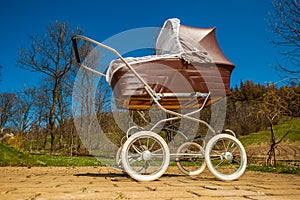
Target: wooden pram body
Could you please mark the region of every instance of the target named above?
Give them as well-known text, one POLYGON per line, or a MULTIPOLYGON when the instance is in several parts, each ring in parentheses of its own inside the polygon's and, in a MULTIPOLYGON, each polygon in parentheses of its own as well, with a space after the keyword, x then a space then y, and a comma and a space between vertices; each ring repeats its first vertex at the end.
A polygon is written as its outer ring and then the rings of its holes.
MULTIPOLYGON (((181 108, 197 108, 201 107, 204 100, 203 96, 198 96, 192 95, 198 93, 211 93, 210 98, 206 105, 209 105, 220 98, 230 94, 230 77, 233 67, 232 65, 228 65, 205 63, 200 63, 195 66, 186 62, 179 58, 162 59, 154 60, 131 65, 156 93, 163 95, 159 102, 165 109, 177 110, 181 108), (171 93, 175 96, 165 95, 171 93)), ((112 87, 116 105, 120 108, 142 110, 148 109, 152 105, 153 101, 151 97, 145 89, 143 84, 138 80, 132 72, 125 67, 122 67, 115 71, 110 80, 110 84, 112 87)))

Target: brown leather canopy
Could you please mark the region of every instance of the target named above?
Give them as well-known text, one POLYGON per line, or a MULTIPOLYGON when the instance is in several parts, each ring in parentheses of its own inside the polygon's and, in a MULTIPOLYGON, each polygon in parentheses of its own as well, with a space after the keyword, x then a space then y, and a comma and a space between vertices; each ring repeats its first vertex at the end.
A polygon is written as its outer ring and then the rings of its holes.
MULTIPOLYGON (((186 40, 193 40, 193 43, 187 43, 192 45, 194 46, 188 46, 187 50, 198 47, 203 48, 207 54, 209 59, 211 59, 211 63, 212 62, 216 64, 222 64, 234 66, 234 64, 228 60, 224 54, 223 53, 217 41, 216 36, 216 28, 198 28, 181 25, 180 24, 179 32, 179 36, 181 44, 186 43, 186 40)), ((185 48, 187 48, 186 45, 185 48)))

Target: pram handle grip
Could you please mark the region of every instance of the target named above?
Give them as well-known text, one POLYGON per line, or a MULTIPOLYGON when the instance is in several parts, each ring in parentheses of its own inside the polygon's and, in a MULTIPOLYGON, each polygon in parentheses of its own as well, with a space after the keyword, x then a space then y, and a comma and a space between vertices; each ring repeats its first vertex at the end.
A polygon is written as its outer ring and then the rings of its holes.
POLYGON ((81 63, 79 55, 77 43, 76 38, 76 36, 73 36, 71 39, 75 55, 76 61, 77 63, 81 63))
POLYGON ((87 39, 90 39, 83 36, 75 35, 74 37, 73 35, 71 39, 74 51, 77 64, 79 64, 81 68, 82 67, 92 72, 105 77, 106 75, 91 68, 82 64, 80 58, 79 54, 78 47, 76 39, 78 38, 88 41, 87 39))

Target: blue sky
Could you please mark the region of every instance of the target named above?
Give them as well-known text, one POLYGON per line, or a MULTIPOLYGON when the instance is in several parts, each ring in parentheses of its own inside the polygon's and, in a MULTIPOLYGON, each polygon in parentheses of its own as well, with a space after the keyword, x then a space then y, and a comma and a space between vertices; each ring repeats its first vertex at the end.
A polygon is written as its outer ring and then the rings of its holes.
POLYGON ((16 67, 16 61, 21 47, 27 48, 29 43, 29 36, 32 35, 45 33, 48 25, 57 20, 61 22, 68 22, 72 28, 79 27, 84 31, 85 35, 99 41, 103 41, 112 36, 126 30, 143 27, 160 27, 166 19, 176 17, 180 19, 183 24, 198 27, 217 27, 217 39, 224 53, 236 66, 232 74, 232 78, 231 87, 239 84, 241 80, 252 80, 256 83, 264 84, 271 81, 274 82, 280 81, 280 77, 272 67, 276 62, 279 55, 276 49, 271 45, 272 33, 268 24, 268 13, 272 11, 271 0, 204 0, 188 0, 184 1, 174 0, 158 1, 160 0, 143 1, 139 0, 123 1, 113 1, 87 0, 83 1, 75 0, 25 0, 0 0, 0 63, 3 67, 0 85, 0 92, 14 92, 27 87, 37 84, 41 78, 40 74, 36 73, 32 73, 16 67))

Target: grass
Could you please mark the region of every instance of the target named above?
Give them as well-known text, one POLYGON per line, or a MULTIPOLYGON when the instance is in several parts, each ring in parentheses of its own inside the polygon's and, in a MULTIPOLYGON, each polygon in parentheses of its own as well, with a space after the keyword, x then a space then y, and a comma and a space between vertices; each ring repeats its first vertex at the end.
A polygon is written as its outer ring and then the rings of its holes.
POLYGON ((42 155, 31 155, 31 156, 39 161, 39 163, 43 163, 43 165, 48 166, 100 166, 102 165, 100 161, 97 159, 93 157, 79 157, 61 156, 42 155))
POLYGON ((19 151, 7 145, 0 143, 0 166, 30 166, 39 165, 39 162, 33 157, 29 155, 19 151))
MULTIPOLYGON (((94 157, 80 157, 60 156, 43 155, 27 154, 19 151, 7 145, 0 143, 0 166, 99 166, 103 164, 101 161, 94 157)), ((106 163, 108 162, 107 160, 106 163)))
POLYGON ((248 165, 247 168, 247 170, 255 171, 266 172, 277 173, 294 174, 300 175, 300 168, 286 166, 280 165, 275 166, 277 167, 271 166, 264 166, 252 165, 248 165))
MULTIPOLYGON (((288 135, 284 138, 282 142, 284 143, 286 142, 287 143, 300 142, 300 118, 295 118, 291 120, 284 120, 274 127, 275 136, 278 141, 287 131, 289 131, 288 135)), ((267 129, 264 131, 262 131, 245 136, 244 136, 238 139, 243 143, 243 145, 246 147, 253 145, 258 145, 269 144, 270 140, 270 131, 271 130, 267 129)))

